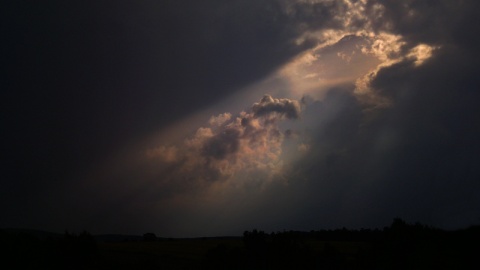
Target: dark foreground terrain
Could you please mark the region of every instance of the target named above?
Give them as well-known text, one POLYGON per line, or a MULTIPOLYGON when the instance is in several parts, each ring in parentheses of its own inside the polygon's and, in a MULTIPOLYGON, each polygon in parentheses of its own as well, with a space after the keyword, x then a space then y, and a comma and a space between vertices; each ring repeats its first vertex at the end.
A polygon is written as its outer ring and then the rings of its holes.
POLYGON ((478 226, 456 231, 446 231, 430 228, 419 224, 411 225, 397 218, 392 225, 381 230, 349 230, 345 229, 304 232, 290 231, 278 232, 269 234, 256 230, 244 232, 243 237, 226 237, 179 239, 158 238, 152 233, 147 233, 143 237, 113 235, 93 236, 86 232, 78 234, 56 234, 34 231, 5 229, 0 231, 0 269, 480 269, 480 230, 478 226))

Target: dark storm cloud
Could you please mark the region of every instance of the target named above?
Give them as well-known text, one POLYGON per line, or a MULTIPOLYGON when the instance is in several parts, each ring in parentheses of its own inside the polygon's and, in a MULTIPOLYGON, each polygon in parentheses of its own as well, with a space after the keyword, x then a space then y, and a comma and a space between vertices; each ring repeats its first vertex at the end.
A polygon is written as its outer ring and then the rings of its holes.
POLYGON ((470 31, 475 31, 474 25, 479 22, 475 14, 479 7, 478 1, 451 1, 447 0, 431 1, 404 1, 383 0, 379 1, 367 1, 367 13, 372 23, 373 28, 377 31, 386 31, 400 34, 407 40, 413 42, 420 42, 432 44, 447 44, 451 42, 468 46, 472 45, 471 41, 478 42, 478 37, 470 31))
POLYGON ((300 114, 300 106, 299 102, 295 100, 283 99, 274 99, 269 95, 265 95, 259 103, 255 103, 252 107, 252 110, 255 116, 256 117, 267 116, 273 114, 277 114, 283 117, 284 116, 289 119, 297 119, 300 114))
POLYGON ((316 115, 323 115, 308 123, 317 123, 308 142, 310 151, 306 157, 298 162, 291 178, 309 179, 308 189, 299 189, 297 196, 304 196, 305 200, 298 200, 299 212, 292 211, 291 218, 300 220, 309 215, 316 215, 315 221, 336 226, 347 224, 354 226, 380 226, 395 216, 401 216, 409 220, 450 228, 464 227, 479 222, 480 172, 475 164, 479 163, 480 142, 476 139, 480 134, 479 80, 476 74, 479 52, 474 48, 478 46, 478 18, 471 10, 478 10, 476 1, 461 1, 457 3, 450 1, 369 1, 369 13, 376 9, 380 15, 370 15, 375 23, 374 28, 404 37, 404 55, 412 48, 423 43, 439 46, 426 61, 419 65, 415 64, 415 58, 406 57, 396 63, 379 69, 370 82, 370 86, 373 92, 390 100, 390 106, 381 108, 365 104, 356 99, 352 91, 341 91, 333 89, 322 102, 310 104, 304 112, 304 122, 316 115), (310 205, 317 205, 321 210, 308 210, 310 205))
POLYGON ((2 96, 1 101, 2 123, 6 131, 2 133, 2 148, 6 154, 5 173, 9 188, 2 191, 2 206, 12 219, 22 219, 15 215, 15 205, 27 212, 38 212, 37 199, 48 205, 52 203, 48 198, 61 197, 64 189, 85 176, 108 156, 115 155, 122 147, 142 138, 199 109, 212 105, 220 99, 265 76, 314 43, 306 41, 300 44, 294 42, 305 31, 301 26, 315 18, 316 27, 321 27, 330 21, 333 15, 326 4, 307 15, 303 11, 294 16, 297 4, 287 10, 288 2, 276 1, 213 1, 126 1, 76 2, 53 1, 45 2, 27 1, 2 3, 0 9, 2 40, 2 96), (322 12, 320 17, 314 16, 315 12, 322 12), (18 194, 24 194, 20 201, 18 194))
POLYGON ((202 148, 202 154, 206 156, 211 156, 217 159, 223 159, 229 154, 237 152, 239 148, 239 141, 241 133, 237 129, 233 128, 228 128, 208 140, 202 148))
POLYGON ((384 158, 379 165, 386 169, 385 176, 393 180, 392 185, 384 190, 391 188, 392 193, 408 195, 412 199, 407 204, 413 207, 414 202, 423 202, 416 205, 415 218, 426 217, 438 220, 449 226, 478 222, 478 215, 461 216, 468 212, 478 211, 479 174, 474 165, 480 161, 476 154, 480 149, 480 145, 476 138, 480 132, 480 127, 476 122, 480 115, 477 104, 480 100, 480 95, 476 86, 480 82, 474 72, 475 66, 471 60, 479 56, 477 52, 468 52, 469 58, 462 55, 467 52, 446 47, 438 52, 430 61, 419 67, 415 67, 410 62, 396 64, 381 71, 372 83, 376 89, 393 97, 394 106, 385 112, 381 122, 393 137, 388 147, 390 151, 382 153, 384 158), (455 211, 460 216, 450 219, 441 212, 455 211))
POLYGON ((477 73, 480 17, 478 1, 367 1, 362 11, 363 1, 212 1, 140 2, 120 1, 83 4, 12 2, 1 7, 2 53, 2 149, 5 157, 1 196, 2 226, 16 226, 63 230, 89 220, 92 231, 134 233, 153 227, 178 236, 193 229, 187 227, 196 224, 196 237, 208 231, 211 236, 235 228, 237 233, 254 226, 266 230, 385 226, 395 216, 438 226, 460 227, 479 222, 480 202, 480 147, 479 78, 477 73), (387 107, 361 99, 352 84, 331 89, 320 102, 305 98, 300 118, 300 102, 266 96, 248 111, 234 116, 228 113, 213 117, 180 145, 161 145, 148 151, 146 159, 125 169, 117 164, 106 169, 97 164, 124 145, 137 140, 266 76, 300 53, 324 42, 311 33, 326 29, 352 32, 364 30, 369 34, 389 34, 398 36, 399 49, 382 52, 393 61, 380 67, 366 80, 370 93, 389 100, 387 107), (253 181, 234 182, 225 199, 219 199, 225 190, 220 188, 238 175, 253 181), (287 145, 298 150, 297 156, 280 165, 287 145), (433 47, 429 55, 411 54, 420 45, 433 47), (299 119, 283 132, 282 119, 299 119), (89 179, 92 167, 104 173, 89 179))

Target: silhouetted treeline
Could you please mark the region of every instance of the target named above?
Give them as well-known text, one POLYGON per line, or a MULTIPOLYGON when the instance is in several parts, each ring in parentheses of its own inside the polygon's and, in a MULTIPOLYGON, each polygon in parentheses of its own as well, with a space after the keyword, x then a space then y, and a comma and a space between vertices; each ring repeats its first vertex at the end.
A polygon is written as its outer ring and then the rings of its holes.
POLYGON ((351 230, 345 229, 312 231, 308 232, 294 231, 275 232, 270 234, 256 230, 244 232, 243 238, 245 249, 232 248, 222 245, 209 251, 204 265, 204 269, 479 269, 479 262, 477 257, 480 253, 479 243, 480 237, 480 226, 471 227, 465 230, 451 231, 446 231, 426 226, 419 223, 409 225, 404 220, 396 218, 390 226, 383 229, 372 229, 351 230))

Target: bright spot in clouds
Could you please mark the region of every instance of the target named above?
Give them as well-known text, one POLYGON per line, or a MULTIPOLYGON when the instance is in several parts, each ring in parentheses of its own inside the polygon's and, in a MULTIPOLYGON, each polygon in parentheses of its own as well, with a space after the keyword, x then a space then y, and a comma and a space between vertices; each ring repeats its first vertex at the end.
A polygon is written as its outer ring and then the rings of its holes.
POLYGON ((416 66, 420 66, 425 60, 429 59, 432 55, 433 50, 437 49, 439 47, 430 46, 426 44, 420 44, 413 48, 412 48, 407 56, 408 57, 415 59, 415 64, 416 66))

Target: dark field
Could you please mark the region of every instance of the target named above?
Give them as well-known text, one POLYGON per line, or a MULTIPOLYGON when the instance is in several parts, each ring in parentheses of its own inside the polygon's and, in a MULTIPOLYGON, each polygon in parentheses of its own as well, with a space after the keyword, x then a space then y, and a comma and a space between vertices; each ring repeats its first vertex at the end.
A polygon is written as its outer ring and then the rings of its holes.
POLYGON ((157 238, 152 232, 143 236, 93 236, 86 232, 79 234, 54 234, 42 232, 19 230, 0 230, 2 269, 478 269, 479 244, 480 228, 476 227, 455 231, 446 231, 430 228, 419 224, 411 225, 397 218, 391 226, 380 230, 349 230, 345 229, 304 232, 292 231, 269 233, 255 230, 244 232, 243 237, 223 237, 180 239, 157 238))
POLYGON ((136 267, 142 267, 145 269, 201 269, 204 261, 208 252, 218 246, 224 245, 233 248, 244 248, 242 237, 231 238, 209 238, 177 239, 150 241, 120 242, 109 242, 98 243, 98 252, 102 266, 124 269, 133 269, 136 267))
MULTIPOLYGON (((222 238, 213 238, 176 239, 147 242, 142 241, 136 242, 98 243, 99 253, 105 266, 126 267, 127 270, 130 267, 140 266, 155 269, 234 269, 243 267, 250 269, 246 263, 246 246, 242 237, 234 237, 222 238)), ((346 259, 353 258, 359 250, 371 250, 373 244, 366 242, 352 242, 338 241, 328 242, 312 239, 306 239, 304 245, 309 247, 310 251, 314 254, 321 254, 325 252, 326 248, 332 248, 336 250, 341 254, 345 255, 346 259)))

